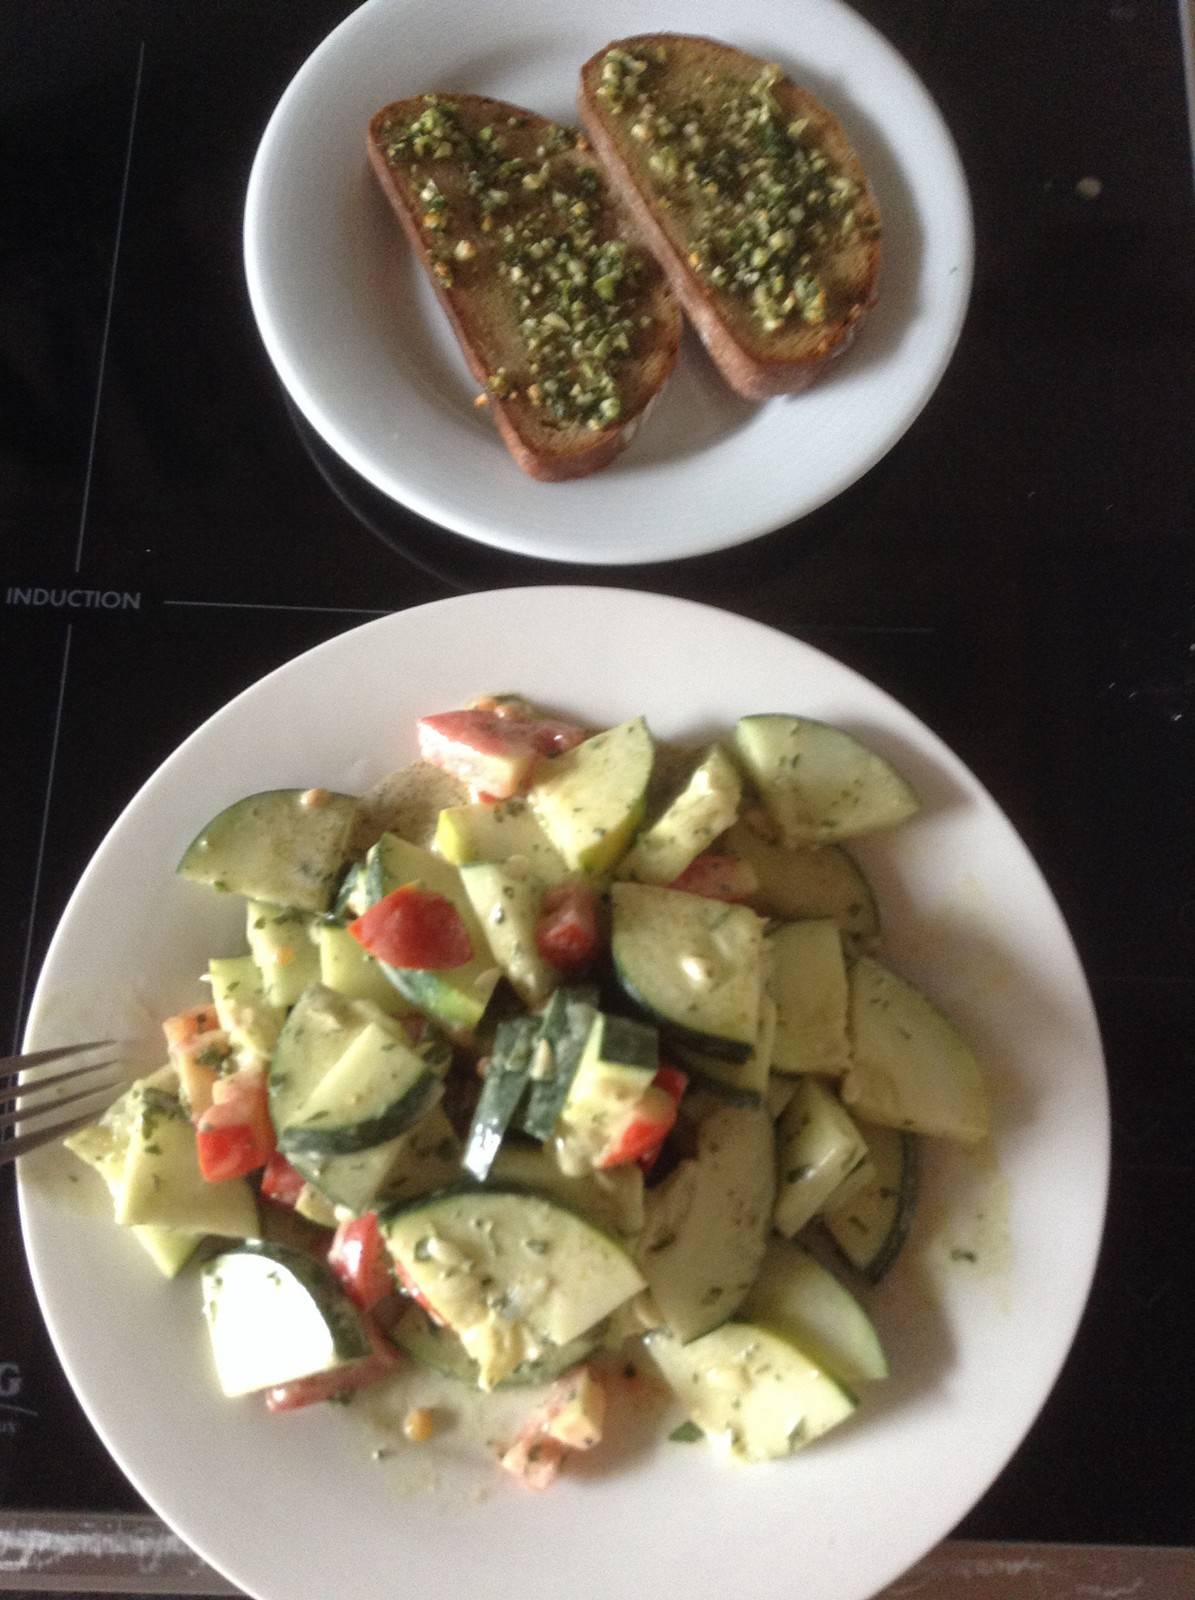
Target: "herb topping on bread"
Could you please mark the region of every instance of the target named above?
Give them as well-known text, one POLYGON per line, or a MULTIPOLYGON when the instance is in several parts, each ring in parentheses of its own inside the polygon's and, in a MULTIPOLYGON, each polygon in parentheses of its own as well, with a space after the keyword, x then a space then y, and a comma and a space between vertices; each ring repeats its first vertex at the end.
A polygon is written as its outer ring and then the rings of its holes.
POLYGON ((375 172, 427 269, 506 443, 522 468, 542 479, 577 477, 603 466, 629 442, 638 420, 667 377, 679 347, 680 311, 652 255, 641 246, 579 135, 517 107, 474 95, 427 94, 388 105, 371 120, 367 148, 375 172))
POLYGON ((734 388, 752 398, 804 388, 848 343, 875 297, 879 260, 879 215, 867 179, 837 120, 811 96, 784 77, 779 67, 707 38, 662 34, 623 39, 597 53, 581 70, 580 115, 611 180, 632 210, 716 363, 734 388))

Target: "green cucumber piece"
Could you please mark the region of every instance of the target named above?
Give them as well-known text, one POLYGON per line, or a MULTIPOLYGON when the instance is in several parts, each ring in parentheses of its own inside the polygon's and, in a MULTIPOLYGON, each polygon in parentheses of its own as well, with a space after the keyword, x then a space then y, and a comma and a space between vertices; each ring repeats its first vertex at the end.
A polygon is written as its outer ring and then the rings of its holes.
POLYGON ((454 1032, 470 1032, 478 1025, 501 976, 456 867, 436 855, 392 834, 384 834, 370 850, 366 859, 368 897, 372 905, 396 889, 412 882, 449 900, 463 920, 474 954, 467 964, 445 971, 428 971, 382 965, 382 969, 407 1000, 454 1032))
POLYGON ((612 955, 617 979, 630 999, 668 1034, 704 1053, 733 1061, 747 1061, 756 1043, 761 993, 763 922, 751 909, 652 885, 618 882, 612 886, 612 955))
POLYGON ((338 889, 329 915, 338 923, 345 923, 361 915, 368 907, 365 865, 364 861, 354 861, 346 869, 338 889))
POLYGON ((325 986, 348 998, 370 1001, 388 1015, 398 1017, 414 1014, 415 1008, 399 992, 380 966, 345 928, 330 922, 317 924, 315 936, 319 965, 318 980, 325 986))
POLYGON ((845 936, 861 940, 875 938, 880 928, 879 912, 873 889, 857 863, 845 848, 832 844, 787 848, 764 839, 746 820, 738 821, 723 837, 717 846, 743 859, 754 869, 760 886, 746 902, 762 915, 790 920, 832 918, 845 936))
POLYGON ((687 1345, 661 1332, 648 1336, 648 1353, 696 1425, 708 1436, 722 1441, 733 1455, 749 1463, 781 1458, 816 1439, 851 1415, 858 1403, 849 1389, 814 1363, 791 1339, 776 1331, 750 1322, 729 1322, 687 1345))
POLYGON ((501 863, 477 862, 459 868, 461 882, 481 927, 493 958, 521 999, 529 1006, 538 1006, 546 1000, 559 981, 559 973, 539 953, 535 934, 546 885, 520 861, 501 863))
POLYGON ((304 912, 251 899, 247 905, 246 934, 250 952, 260 971, 263 994, 270 1004, 283 1011, 288 1010, 308 986, 319 979, 319 954, 313 939, 313 921, 304 912))
POLYGON ((234 1051, 242 1051, 269 1060, 276 1045, 283 1022, 283 1012, 266 999, 258 966, 251 956, 216 958, 209 961, 208 969, 212 996, 220 1029, 227 1032, 234 1051))
POLYGON ((563 1346, 586 1334, 643 1287, 643 1279, 624 1247, 600 1229, 547 1196, 488 1187, 471 1187, 428 1198, 382 1218, 382 1233, 405 1281, 414 1286, 459 1337, 467 1354, 478 1364, 478 1386, 488 1390, 525 1362, 539 1360, 547 1348, 563 1346))
POLYGON ((544 764, 527 797, 544 832, 570 869, 596 875, 611 871, 628 848, 643 815, 654 755, 652 739, 642 716, 590 738, 572 750, 544 764))
POLYGON ((736 725, 734 739, 737 754, 785 844, 798 845, 845 839, 896 825, 918 811, 919 801, 913 789, 886 760, 869 750, 848 732, 815 720, 788 715, 772 714, 743 717, 736 725))
POLYGON ((142 1082, 129 1091, 127 1144, 115 1201, 115 1221, 120 1225, 148 1225, 171 1228, 194 1234, 241 1238, 253 1236, 258 1230, 257 1208, 252 1190, 243 1178, 209 1184, 199 1170, 194 1129, 178 1099, 142 1082))
POLYGON ((778 1009, 772 1066, 777 1073, 816 1073, 841 1075, 851 1062, 847 1029, 848 987, 841 937, 836 923, 828 918, 786 924, 773 930, 765 939, 767 982, 778 1009))
POLYGON ((240 1249, 223 1253, 205 1265, 202 1273, 203 1307, 220 1387, 227 1397, 235 1397, 363 1361, 372 1351, 357 1312, 340 1291, 331 1273, 311 1256, 297 1249, 256 1241, 240 1249))
POLYGON ((671 884, 736 819, 741 796, 741 779, 732 761, 720 745, 709 746, 684 787, 649 826, 643 829, 618 867, 618 876, 636 881, 661 885, 671 884))
POLYGON ((539 1020, 528 1016, 504 1020, 498 1025, 488 1067, 466 1142, 463 1165, 480 1182, 486 1179, 508 1129, 513 1121, 529 1084, 532 1058, 540 1032, 539 1020))
POLYGON ((278 1147, 289 1156, 296 1154, 312 1157, 352 1154, 384 1143, 409 1129, 427 1113, 444 1092, 440 1075, 406 1040, 387 1018, 384 1026, 370 1020, 356 1034, 293 1115, 278 1131, 278 1147))
POLYGON ((186 850, 176 870, 186 878, 270 904, 326 913, 332 903, 347 850, 347 841, 357 815, 357 800, 349 795, 286 788, 255 794, 237 801, 209 821, 186 850), (309 803, 313 794, 320 794, 319 804, 309 803))
POLYGON ((527 802, 521 795, 507 800, 447 807, 440 812, 435 835, 437 851, 447 860, 459 866, 476 862, 503 862, 521 858, 544 884, 554 884, 570 876, 570 870, 560 853, 551 843, 527 802))
POLYGON ((695 1085, 706 1089, 733 1103, 760 1105, 768 1090, 777 1019, 777 1007, 769 995, 761 996, 760 1015, 756 1043, 745 1062, 729 1062, 674 1042, 670 1044, 670 1050, 695 1085))
POLYGON ((448 1186, 461 1178, 460 1143, 441 1106, 437 1104, 408 1131, 388 1141, 353 1154, 313 1157, 296 1153, 289 1158, 326 1203, 359 1215, 363 1211, 406 1202, 448 1186))
POLYGON ((534 1066, 532 1081, 521 1121, 522 1131, 542 1141, 550 1139, 554 1133, 596 1016, 597 990, 587 987, 557 988, 542 1015, 540 1041, 545 1046, 534 1066))
POLYGON ((522 1189, 545 1194, 588 1219, 603 1230, 625 1240, 635 1238, 643 1229, 645 1194, 643 1172, 636 1163, 621 1165, 602 1171, 572 1176, 564 1174, 549 1148, 539 1145, 515 1143, 507 1140, 501 1148, 491 1170, 491 1179, 501 1187, 522 1189))
POLYGON ((868 1148, 864 1137, 835 1095, 814 1078, 801 1078, 777 1125, 777 1195, 773 1218, 777 1231, 790 1238, 802 1229, 818 1212, 824 1209, 843 1184, 867 1160, 868 1148))
POLYGON ((562 1168, 572 1176, 591 1170, 634 1104, 651 1084, 659 1067, 658 1037, 654 1028, 631 1019, 598 1012, 592 1024, 556 1126, 555 1151, 562 1168))
POLYGON ((984 1079, 974 1052, 951 1021, 920 991, 872 958, 862 958, 853 965, 849 979, 849 1023, 853 1048, 852 1063, 842 1083, 842 1098, 865 1120, 974 1145, 989 1132, 990 1112, 984 1079))
POLYGON ((695 1157, 685 1159, 645 1197, 645 1225, 636 1256, 665 1324, 681 1343, 697 1338, 734 1315, 750 1288, 763 1256, 770 1227, 775 1183, 774 1135, 771 1122, 763 1108, 727 1104, 712 1096, 688 1096, 685 1104, 699 1115, 695 1157))
POLYGON ((827 1208, 820 1220, 844 1259, 870 1282, 877 1283, 888 1273, 906 1243, 915 1213, 920 1175, 920 1147, 915 1135, 878 1125, 864 1129, 869 1149, 870 1169, 868 1182, 855 1190, 848 1201, 827 1208))
POLYGON ((873 1322, 853 1294, 815 1256, 794 1241, 772 1238, 758 1276, 742 1307, 744 1317, 789 1337, 814 1363, 850 1386, 887 1377, 888 1362, 873 1322))
POLYGON ((296 1120, 297 1113, 354 1038, 370 1022, 379 1020, 392 1029, 395 1038, 402 1036, 400 1027, 368 1002, 349 999, 320 984, 312 984, 293 1007, 281 1031, 270 1062, 268 1081, 271 1118, 277 1130, 296 1120))
MULTIPOLYGON (((474 1388, 478 1387, 479 1367, 466 1352, 459 1338, 449 1329, 433 1322, 421 1307, 412 1303, 387 1333, 393 1343, 418 1363, 474 1388)), ((546 1347, 539 1359, 524 1361, 494 1387, 509 1388, 547 1384, 587 1357, 599 1343, 600 1327, 562 1347, 546 1347)))

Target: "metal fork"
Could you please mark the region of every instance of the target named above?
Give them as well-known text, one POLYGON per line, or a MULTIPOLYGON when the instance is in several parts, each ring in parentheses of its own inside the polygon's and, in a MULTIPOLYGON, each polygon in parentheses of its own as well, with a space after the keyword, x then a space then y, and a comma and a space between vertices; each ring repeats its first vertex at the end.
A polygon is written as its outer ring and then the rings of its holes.
POLYGON ((0 1153, 0 1168, 42 1145, 57 1140, 97 1119, 127 1085, 127 1070, 117 1056, 39 1076, 23 1083, 3 1081, 31 1069, 65 1061, 90 1051, 113 1048, 115 1040, 100 1040, 0 1059, 0 1108, 0 1153), (60 1114, 67 1107, 89 1101, 88 1111, 64 1118, 60 1114), (14 1127, 32 1121, 37 1124, 12 1135, 14 1127), (65 1086, 72 1086, 70 1094, 60 1093, 65 1086))

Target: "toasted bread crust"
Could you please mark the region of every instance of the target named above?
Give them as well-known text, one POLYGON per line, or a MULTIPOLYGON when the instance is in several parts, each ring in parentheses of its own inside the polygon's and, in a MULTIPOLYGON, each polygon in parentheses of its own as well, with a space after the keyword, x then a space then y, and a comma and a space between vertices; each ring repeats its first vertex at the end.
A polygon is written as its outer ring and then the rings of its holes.
POLYGON ((818 261, 833 286, 830 313, 816 328, 800 324, 769 332, 752 323, 749 307, 739 298, 713 284, 690 263, 693 242, 685 226, 686 219, 670 206, 647 166, 642 151, 628 135, 628 120, 615 115, 600 94, 603 64, 611 49, 642 57, 645 52, 663 51, 667 73, 689 93, 710 80, 744 85, 757 78, 767 63, 719 41, 690 35, 653 34, 613 41, 589 59, 580 72, 578 114, 610 181, 657 258, 681 304, 727 383, 744 398, 757 399, 804 390, 848 347, 867 312, 876 301, 880 261, 879 212, 862 167, 837 119, 802 88, 781 77, 772 90, 786 121, 806 121, 812 145, 827 158, 831 170, 855 187, 854 214, 858 227, 853 240, 818 261))
MULTIPOLYGON (((407 238, 424 267, 507 449, 524 472, 545 482, 583 477, 608 464, 631 442, 644 414, 675 365, 681 330, 680 311, 665 278, 622 210, 601 185, 599 236, 626 240, 640 262, 633 307, 636 317, 650 318, 619 371, 620 415, 602 427, 550 416, 528 396, 536 381, 534 358, 519 330, 521 316, 516 294, 498 269, 500 226, 484 230, 482 213, 466 192, 465 174, 453 160, 431 156, 412 164, 392 160, 386 152, 394 128, 416 119, 429 102, 448 107, 470 135, 486 127, 500 127, 511 156, 528 157, 550 143, 553 179, 581 167, 597 170, 594 161, 546 119, 507 103, 472 94, 417 96, 383 107, 370 121, 366 142, 369 162, 407 238), (449 197, 447 228, 436 221, 419 193, 429 179, 449 197), (469 257, 445 260, 445 235, 469 257)), ((532 201, 516 190, 516 201, 525 210, 532 201)))

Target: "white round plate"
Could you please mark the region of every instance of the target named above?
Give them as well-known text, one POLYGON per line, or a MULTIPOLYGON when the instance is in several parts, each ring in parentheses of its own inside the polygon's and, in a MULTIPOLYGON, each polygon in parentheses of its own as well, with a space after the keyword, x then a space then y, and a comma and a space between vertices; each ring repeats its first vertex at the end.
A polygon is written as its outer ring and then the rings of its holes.
POLYGON ((793 709, 852 728, 899 765, 922 793, 924 812, 893 834, 859 845, 884 911, 888 957, 952 1011, 984 1060, 996 1108, 993 1151, 976 1162, 934 1142, 914 1240, 871 1304, 894 1369, 849 1423, 788 1462, 738 1469, 707 1448, 658 1442, 600 1453, 544 1496, 528 1492, 450 1434, 407 1453, 433 1481, 399 1490, 348 1407, 270 1418, 256 1400, 224 1401, 213 1383, 194 1274, 164 1283, 130 1238, 112 1226, 103 1187, 62 1150, 48 1149, 21 1163, 21 1215, 39 1297, 64 1367, 96 1429, 140 1492, 210 1563, 259 1600, 376 1600, 380 1575, 397 1574, 404 1593, 445 1600, 475 1591, 506 1600, 569 1592, 626 1600, 683 1590, 693 1600, 786 1600, 864 1600, 947 1534, 1002 1469, 1052 1387, 1085 1301, 1101 1231, 1107 1174, 1108 1116, 1100 1044, 1085 981, 1058 908, 1018 836, 980 784, 928 729, 876 687, 812 648, 761 626, 690 602, 610 589, 546 587, 471 595, 393 615, 337 637, 266 677, 209 720, 166 761, 118 820, 79 883, 50 949, 36 994, 27 1047, 104 1034, 135 1034, 154 1054, 161 1016, 198 998, 207 957, 240 949, 237 908, 173 873, 182 850, 210 815, 246 791, 307 784, 358 790, 414 756, 414 718, 488 690, 515 690, 597 724, 644 712, 658 737, 694 739, 728 729, 742 712, 793 709))
POLYGON ((553 0, 511 0, 488 6, 461 0, 369 0, 323 42, 291 82, 267 127, 252 171, 245 218, 245 250, 250 299, 267 349, 291 398, 322 438, 370 483, 427 518, 478 541, 522 554, 576 563, 622 564, 671 559, 724 548, 785 525, 817 508, 859 478, 899 440, 933 393, 957 341, 970 291, 973 240, 967 188, 952 140, 924 86, 884 38, 838 0, 658 0, 647 15, 638 0, 575 8, 553 0), (630 449, 610 467, 574 484, 539 484, 517 469, 490 422, 472 406, 477 387, 369 169, 363 151, 368 119, 382 104, 435 89, 481 92, 572 122, 579 67, 603 43, 646 27, 722 37, 783 66, 839 113, 874 183, 886 227, 880 303, 849 353, 807 394, 756 405, 739 400, 720 382, 693 336, 687 336, 679 366, 630 449))

